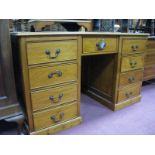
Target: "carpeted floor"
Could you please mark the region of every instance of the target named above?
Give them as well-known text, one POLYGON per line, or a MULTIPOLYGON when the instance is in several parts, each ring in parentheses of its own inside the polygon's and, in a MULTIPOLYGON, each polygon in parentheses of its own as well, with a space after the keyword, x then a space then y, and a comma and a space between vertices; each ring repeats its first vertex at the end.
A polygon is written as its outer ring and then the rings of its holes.
MULTIPOLYGON (((137 103, 126 108, 118 111, 114 112, 110 110, 96 101, 87 96, 83 94, 82 93, 81 100, 81 114, 83 118, 83 123, 80 125, 64 131, 57 133, 57 135, 154 135, 155 133, 155 85, 145 85, 142 89, 142 101, 139 103, 137 103)), ((11 130, 6 132, 0 133, 1 134, 16 134, 16 130, 11 130)))
POLYGON ((143 95, 141 102, 135 104, 118 111, 114 112, 108 109, 96 101, 85 95, 82 95, 81 100, 81 114, 83 118, 84 119, 82 124, 78 126, 72 128, 58 133, 60 135, 154 135, 155 133, 155 85, 144 85, 142 89, 142 97, 143 95))

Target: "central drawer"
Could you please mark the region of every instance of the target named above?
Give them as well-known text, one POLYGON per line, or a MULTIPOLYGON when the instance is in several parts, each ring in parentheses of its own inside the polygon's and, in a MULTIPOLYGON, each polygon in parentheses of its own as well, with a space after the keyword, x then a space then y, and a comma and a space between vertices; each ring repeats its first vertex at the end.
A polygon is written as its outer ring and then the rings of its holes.
POLYGON ((47 66, 37 67, 33 67, 29 69, 29 73, 30 85, 31 89, 47 86, 58 84, 66 82, 75 81, 77 81, 77 64, 72 64, 68 63, 70 64, 62 64, 51 66, 45 65, 47 66))
POLYGON ((61 122, 69 120, 73 118, 77 117, 77 104, 75 103, 70 104, 65 106, 61 106, 57 108, 51 110, 51 109, 44 111, 33 114, 34 118, 34 124, 35 130, 37 130, 48 127, 54 125, 61 123, 61 122))
POLYGON ((68 85, 67 85, 51 88, 46 89, 37 91, 31 93, 32 103, 32 107, 34 111, 44 108, 50 107, 52 106, 56 106, 67 102, 71 102, 77 100, 77 84, 70 84, 68 85))
POLYGON ((143 69, 144 67, 144 56, 142 55, 136 55, 134 56, 122 57, 121 68, 121 72, 122 72, 138 69, 143 69))
POLYGON ((110 52, 108 53, 113 53, 118 52, 117 49, 117 38, 115 36, 111 37, 104 37, 100 36, 98 37, 83 37, 83 53, 105 53, 103 52, 107 53, 110 52), (100 44, 103 47, 101 48, 100 49, 100 44))
POLYGON ((27 50, 28 64, 30 65, 34 64, 45 63, 59 61, 70 60, 77 59, 77 40, 62 40, 58 41, 52 41, 40 42, 28 43, 27 46, 27 50))

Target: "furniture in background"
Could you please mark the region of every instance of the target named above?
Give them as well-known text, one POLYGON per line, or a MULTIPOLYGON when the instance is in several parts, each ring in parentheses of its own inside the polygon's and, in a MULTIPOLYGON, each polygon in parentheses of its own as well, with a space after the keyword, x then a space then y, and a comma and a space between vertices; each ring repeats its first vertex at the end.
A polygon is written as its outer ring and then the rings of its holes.
POLYGON ((116 24, 118 27, 119 25, 119 29, 116 31, 120 32, 124 32, 125 33, 130 32, 134 32, 133 30, 135 29, 131 27, 134 27, 135 20, 131 19, 93 19, 92 21, 93 27, 93 31, 109 32, 116 32, 115 29, 116 24))
POLYGON ((79 124, 81 123, 80 108, 80 96, 81 76, 82 78, 82 88, 86 93, 114 111, 120 109, 137 102, 141 100, 141 86, 143 77, 144 61, 144 53, 146 49, 146 43, 148 34, 109 33, 93 32, 37 32, 25 32, 12 33, 12 41, 14 57, 14 61, 18 74, 17 78, 20 83, 18 89, 21 93, 20 97, 24 104, 27 128, 29 134, 52 134, 79 124))
POLYGON ((92 31, 92 21, 90 20, 30 20, 28 21, 29 29, 31 30, 34 29, 32 30, 36 32, 45 31, 47 29, 49 31, 92 31))
POLYGON ((129 30, 135 32, 133 33, 137 32, 144 33, 148 33, 152 36, 154 36, 155 34, 155 20, 153 19, 135 19, 131 20, 128 21, 131 21, 131 25, 130 23, 131 27, 130 25, 129 30))
POLYGON ((144 76, 143 81, 151 80, 155 78, 155 37, 151 36, 153 37, 149 37, 148 40, 147 45, 147 49, 145 53, 145 57, 144 68, 144 76))
POLYGON ((52 31, 63 31, 92 31, 92 20, 80 19, 82 20, 67 20, 61 19, 57 20, 55 19, 43 20, 39 19, 38 20, 20 19, 10 20, 12 19, 9 20, 10 30, 12 32, 29 32, 52 31))
POLYGON ((18 133, 19 133, 22 126, 23 120, 24 119, 22 113, 17 97, 16 91, 15 84, 13 69, 12 54, 11 50, 11 46, 9 30, 9 24, 8 20, 2 19, 0 21, 0 120, 4 120, 8 122, 17 122, 18 124, 18 133))
POLYGON ((155 20, 153 19, 92 19, 72 20, 64 20, 66 19, 60 20, 56 20, 51 19, 47 20, 41 20, 19 19, 11 20, 10 18, 10 31, 13 32, 35 32, 40 31, 38 32, 45 31, 93 31, 110 32, 114 32, 114 25, 119 25, 119 32, 135 32, 146 33, 150 33, 151 37, 155 35, 155 20))
POLYGON ((116 19, 115 18, 114 23, 120 25, 120 27, 119 31, 122 32, 132 32, 136 33, 134 32, 144 33, 148 33, 152 36, 154 36, 155 34, 155 20, 153 19, 116 19))
POLYGON ((28 23, 29 19, 11 19, 10 18, 9 23, 10 32, 24 32, 29 31, 28 23))
POLYGON ((93 19, 92 21, 93 27, 93 31, 109 32, 113 32, 115 31, 114 27, 116 26, 114 25, 119 25, 119 27, 118 31, 121 32, 129 32, 129 28, 131 24, 130 24, 132 20, 126 19, 93 19))
POLYGON ((133 23, 131 19, 115 19, 114 21, 116 22, 114 23, 120 26, 119 32, 124 32, 125 33, 129 32, 129 28, 131 27, 132 23, 133 23))
POLYGON ((93 19, 92 22, 93 31, 109 32, 114 32, 114 24, 115 20, 113 19, 93 19))

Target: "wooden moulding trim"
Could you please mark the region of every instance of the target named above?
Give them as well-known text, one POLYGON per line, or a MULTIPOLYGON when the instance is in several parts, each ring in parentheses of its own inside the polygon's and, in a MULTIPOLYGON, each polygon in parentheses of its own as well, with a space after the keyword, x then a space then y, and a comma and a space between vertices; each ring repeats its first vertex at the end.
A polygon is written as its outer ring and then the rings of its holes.
POLYGON ((118 33, 110 32, 14 32, 12 33, 11 34, 11 35, 20 36, 56 36, 60 35, 58 36, 63 35, 61 36, 66 35, 83 35, 81 36, 88 35, 86 36, 91 35, 105 35, 120 36, 133 36, 135 37, 140 36, 144 36, 148 37, 150 35, 147 33, 138 33, 140 34, 136 33, 138 34, 134 33, 120 33, 116 32, 118 33))
POLYGON ((23 86, 24 98, 26 105, 25 103, 26 107, 28 120, 30 131, 33 131, 34 129, 32 110, 31 99, 30 94, 30 90, 29 75, 27 59, 26 46, 26 44, 25 37, 21 38, 20 39, 19 41, 20 45, 19 43, 20 52, 21 66, 22 72, 21 70, 22 74, 22 78, 23 82, 22 80, 23 86))
POLYGON ((82 118, 80 117, 75 118, 73 119, 60 124, 53 126, 40 130, 39 130, 35 132, 32 132, 29 134, 34 135, 42 135, 53 134, 60 131, 70 128, 79 124, 82 122, 82 118))
POLYGON ((122 102, 117 104, 115 104, 115 106, 114 111, 122 109, 128 106, 138 102, 141 100, 141 95, 138 96, 133 98, 122 102))
POLYGON ((94 91, 87 90, 86 94, 88 94, 88 95, 96 100, 102 104, 106 106, 112 110, 114 110, 114 104, 110 101, 93 92, 94 91))

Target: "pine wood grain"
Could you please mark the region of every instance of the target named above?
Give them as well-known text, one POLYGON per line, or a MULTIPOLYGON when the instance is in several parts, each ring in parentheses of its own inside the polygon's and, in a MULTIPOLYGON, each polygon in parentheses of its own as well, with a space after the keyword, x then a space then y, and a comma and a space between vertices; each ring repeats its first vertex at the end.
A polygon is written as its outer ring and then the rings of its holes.
POLYGON ((74 118, 78 117, 77 116, 77 103, 73 103, 68 105, 62 106, 60 106, 54 109, 48 109, 48 110, 36 113, 32 116, 34 116, 34 124, 35 130, 37 130, 45 128, 50 126, 55 125, 68 120, 74 118), (54 120, 51 119, 52 115, 53 117, 54 115, 56 120, 61 120, 57 123, 55 123, 54 120), (63 113, 64 113, 64 115, 62 119, 60 119, 60 114, 63 113))
POLYGON ((116 52, 117 54, 117 41, 116 37, 109 37, 103 36, 99 37, 101 36, 98 36, 94 37, 83 37, 83 53, 109 53, 113 52, 112 53, 116 52), (104 39, 105 44, 106 42, 106 47, 104 49, 100 50, 98 48, 96 45, 101 39, 104 39))
POLYGON ((52 88, 50 88, 32 92, 31 95, 32 101, 32 105, 33 111, 34 111, 51 107, 55 107, 61 104, 63 104, 69 102, 76 101, 77 99, 77 84, 69 84, 65 85, 52 88), (50 96, 53 96, 54 98, 52 101, 50 98, 50 96), (59 96, 60 95, 63 94, 63 95, 60 99, 59 96))
POLYGON ((53 66, 52 67, 47 65, 48 66, 46 66, 31 68, 29 71, 30 85, 31 89, 47 86, 61 83, 73 81, 77 81, 77 64, 73 63, 74 64, 64 64, 53 66), (62 76, 58 76, 57 74, 54 74, 52 78, 47 77, 52 73, 58 72, 56 71, 60 71, 62 74, 62 76))
POLYGON ((139 84, 133 84, 120 90, 119 89, 118 96, 118 102, 125 100, 130 99, 134 97, 139 95, 141 90, 141 83, 137 83, 139 84))
POLYGON ((133 54, 139 52, 144 52, 146 49, 146 40, 147 42, 146 38, 140 38, 142 39, 138 38, 131 38, 129 39, 128 37, 127 39, 123 39, 122 52, 122 54, 133 53, 133 54))
POLYGON ((122 59, 121 68, 121 72, 129 71, 137 69, 143 69, 144 67, 144 56, 142 55, 134 55, 132 56, 123 57, 122 59))
POLYGON ((141 70, 136 71, 138 70, 134 71, 133 71, 122 73, 120 75, 119 83, 119 87, 121 87, 125 86, 129 84, 132 84, 139 81, 142 81, 143 77, 143 71, 141 70))
POLYGON ((68 60, 72 60, 77 59, 77 40, 61 40, 59 41, 53 41, 39 42, 29 43, 28 42, 27 47, 28 63, 29 65, 41 63, 56 62, 58 62, 68 60), (57 56, 56 58, 50 58, 50 56, 56 56, 56 51, 59 50, 60 50, 60 52, 57 56), (46 53, 47 50, 51 52, 50 53, 48 56, 46 53))

